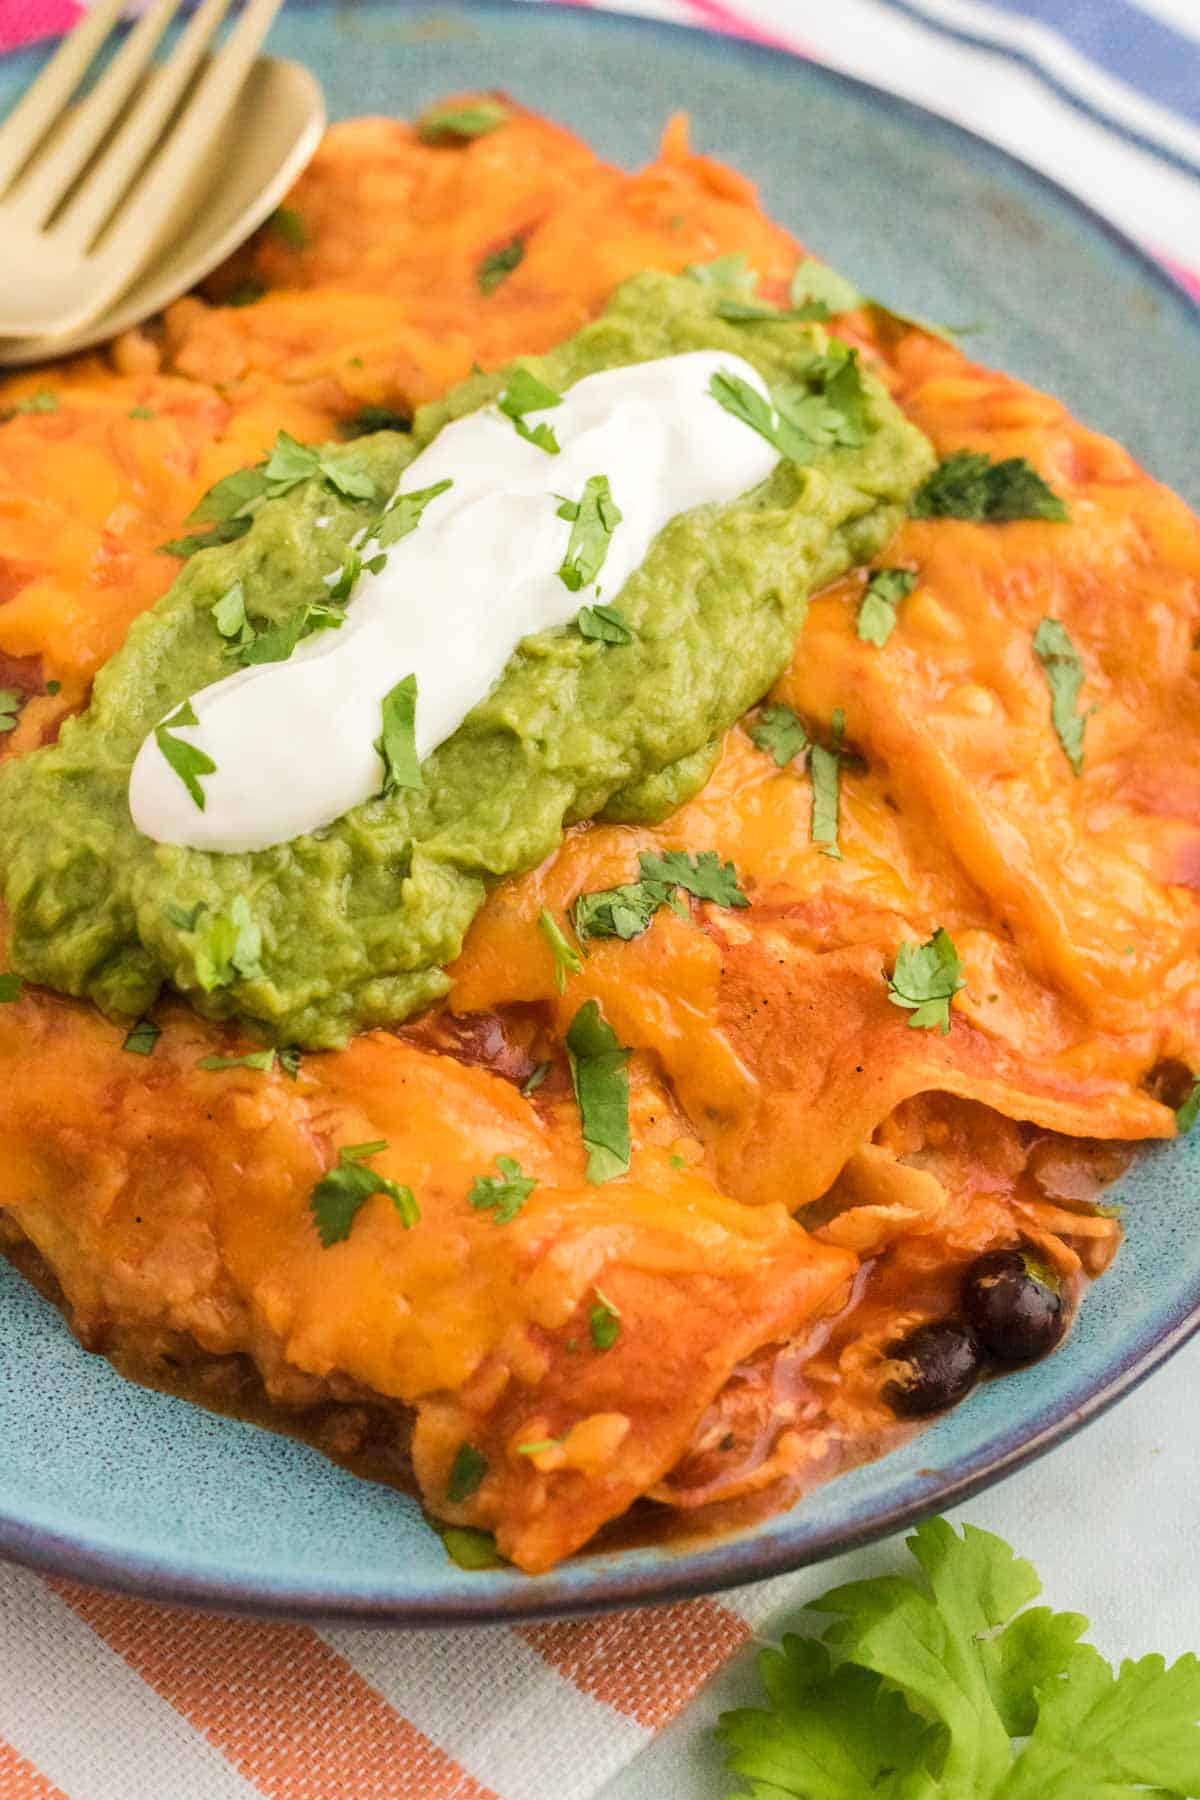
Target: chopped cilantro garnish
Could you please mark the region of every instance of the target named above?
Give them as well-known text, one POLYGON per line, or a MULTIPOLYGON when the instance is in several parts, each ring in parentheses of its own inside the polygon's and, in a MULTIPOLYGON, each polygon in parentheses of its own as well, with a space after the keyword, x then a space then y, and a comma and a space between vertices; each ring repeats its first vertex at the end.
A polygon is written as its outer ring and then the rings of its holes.
POLYGON ((722 863, 716 851, 706 850, 693 856, 685 851, 670 850, 660 854, 646 852, 640 853, 639 862, 643 879, 671 884, 680 887, 697 898, 726 907, 743 908, 749 906, 749 900, 740 888, 734 865, 727 861, 722 863))
POLYGON ((304 249, 308 242, 308 231, 303 217, 294 209, 280 205, 271 216, 268 223, 278 237, 295 253, 304 249))
POLYGON ((829 308, 823 303, 818 301, 784 309, 738 300, 721 300, 715 308, 716 316, 726 321, 740 323, 753 323, 811 321, 823 321, 829 318, 829 308))
POLYGON ((272 1048, 262 1050, 235 1057, 208 1056, 200 1060, 197 1065, 199 1069, 207 1071, 224 1071, 241 1068, 246 1068, 263 1072, 270 1072, 274 1066, 276 1053, 272 1048))
POLYGON ((607 557, 612 535, 623 516, 612 497, 607 475, 594 475, 587 479, 580 499, 576 501, 561 497, 557 513, 560 518, 572 522, 566 553, 558 573, 564 585, 574 593, 594 582, 607 557))
POLYGON ((338 429, 342 437, 352 439, 384 430, 402 433, 411 432, 412 420, 409 413, 379 405, 365 404, 358 411, 339 422, 338 429))
POLYGON ((442 1541, 451 1560, 461 1568, 472 1570, 502 1566, 502 1559, 497 1551, 494 1534, 468 1527, 444 1527, 441 1532, 442 1541))
POLYGON ((521 1086, 520 1091, 523 1096, 528 1097, 534 1093, 544 1082, 549 1072, 551 1065, 547 1060, 535 1065, 521 1086))
POLYGON ((254 633, 247 620, 243 585, 239 579, 214 603, 211 609, 218 632, 227 639, 244 640, 247 644, 253 640, 254 633))
POLYGON ((587 1179, 598 1185, 624 1173, 629 1167, 631 1144, 628 1110, 629 1092, 627 1066, 630 1050, 619 1043, 594 999, 586 1001, 574 1016, 566 1038, 572 1081, 581 1119, 583 1143, 588 1151, 587 1179))
POLYGON ((494 1159, 501 1174, 477 1176, 467 1196, 472 1208, 480 1210, 495 1209, 494 1223, 507 1224, 516 1216, 537 1184, 536 1179, 523 1174, 517 1161, 508 1155, 499 1155, 494 1159))
POLYGON ((488 1471, 488 1463, 484 1455, 471 1444, 464 1442, 458 1448, 451 1469, 446 1491, 447 1499, 453 1504, 460 1504, 472 1496, 479 1488, 488 1471))
POLYGON ((985 454, 961 450, 945 458, 917 491, 910 508, 914 516, 927 518, 948 517, 972 521, 994 523, 1030 519, 1064 522, 1070 517, 1064 503, 1026 459, 1014 457, 993 463, 985 454))
POLYGON ((748 735, 756 746, 773 757, 776 764, 781 768, 808 750, 810 741, 807 732, 796 713, 785 704, 779 703, 766 708, 749 728, 748 735))
POLYGON ((750 903, 738 884, 733 864, 722 864, 714 851, 705 851, 692 858, 685 852, 669 851, 661 855, 643 851, 639 857, 641 880, 608 890, 579 894, 572 908, 572 921, 581 943, 592 937, 615 937, 627 941, 644 933, 661 906, 671 905, 686 918, 686 904, 678 899, 678 888, 725 907, 744 907, 750 903))
POLYGON ((514 371, 497 403, 500 411, 511 420, 519 436, 550 454, 559 454, 560 446, 552 427, 544 421, 531 428, 526 422, 526 414, 556 407, 562 404, 563 396, 523 367, 514 371))
POLYGON ((0 689, 0 734, 15 730, 24 700, 22 693, 17 689, 0 689))
POLYGON ((554 961, 555 986, 560 994, 564 993, 568 975, 581 973, 583 963, 548 909, 543 908, 539 915, 538 924, 550 947, 554 961))
POLYGON ((152 1054, 161 1035, 160 1027, 151 1019, 141 1018, 131 1027, 123 1041, 122 1048, 125 1052, 145 1057, 152 1054))
POLYGON ((582 607, 577 617, 578 629, 584 638, 619 645, 626 645, 634 642, 634 634, 618 608, 603 604, 582 607))
POLYGON ((188 516, 187 524, 209 519, 223 522, 244 514, 265 495, 267 483, 263 464, 236 470, 219 481, 204 494, 188 516))
POLYGON ((722 407, 760 434, 785 457, 799 464, 810 462, 819 450, 838 444, 853 446, 863 443, 867 430, 866 395, 856 351, 832 339, 827 351, 807 369, 804 381, 782 385, 769 400, 750 384, 728 370, 713 375, 709 391, 722 407))
POLYGON ((399 788, 420 789, 423 783, 415 738, 415 721, 417 698, 416 676, 410 674, 394 686, 382 700, 382 733, 375 746, 384 764, 385 772, 382 793, 387 794, 399 788))
POLYGON ((200 912, 196 912, 194 925, 182 928, 198 931, 200 940, 194 949, 197 978, 205 992, 232 984, 236 977, 256 979, 262 976, 261 956, 262 944, 261 931, 243 894, 234 895, 227 912, 209 912, 202 929, 200 925, 200 912))
POLYGON ((823 854, 839 860, 842 855, 838 842, 839 810, 839 777, 844 719, 844 712, 839 708, 833 712, 831 723, 833 744, 831 750, 815 741, 811 744, 809 766, 812 789, 812 806, 810 828, 811 841, 821 846, 823 854))
POLYGON ((476 273, 477 284, 481 293, 487 297, 521 264, 525 254, 525 241, 519 234, 503 247, 485 256, 478 265, 476 273))
POLYGON ((6 1004, 18 1002, 24 986, 23 977, 11 972, 2 972, 0 976, 0 1003, 6 1004))
POLYGON ((167 541, 160 548, 162 552, 184 558, 188 558, 197 552, 236 540, 250 530, 251 520, 247 515, 224 519, 203 531, 167 541))
POLYGON ((60 403, 57 395, 51 391, 42 389, 18 401, 2 415, 6 419, 14 416, 27 415, 50 414, 58 411, 60 403))
POLYGON ((1200 1076, 1197 1076, 1189 1093, 1175 1112, 1175 1121, 1179 1135, 1184 1135, 1191 1131, 1200 1113, 1200 1076))
POLYGON ((894 971, 888 982, 888 998, 894 1004, 910 1011, 909 1027, 939 1030, 944 1036, 950 1031, 950 1003, 955 993, 966 985, 962 977, 962 966, 953 942, 946 930, 940 926, 924 945, 902 943, 897 950, 894 971))
POLYGON ((372 536, 383 548, 389 548, 417 528, 429 503, 450 489, 453 483, 451 478, 446 478, 428 487, 398 495, 385 512, 372 536))
POLYGON ((766 397, 735 373, 725 370, 712 375, 709 392, 725 410, 756 431, 784 456, 800 463, 811 459, 814 448, 812 441, 780 414, 766 397))
POLYGON ((192 908, 186 910, 173 903, 167 903, 162 909, 165 917, 180 930, 190 932, 195 931, 201 915, 208 910, 206 903, 201 901, 195 903, 192 908))
POLYGON ((601 1352, 611 1348, 620 1334, 620 1312, 596 1287, 596 1300, 590 1309, 589 1318, 590 1333, 593 1346, 601 1352))
POLYGON ((205 810, 206 798, 200 783, 201 776, 216 772, 217 766, 214 760, 196 746, 178 737, 171 728, 197 726, 198 720, 190 701, 185 701, 173 714, 155 729, 155 740, 162 755, 183 783, 197 809, 205 810))
POLYGON ((897 606, 915 587, 917 580, 915 572, 900 567, 872 571, 861 600, 857 617, 856 628, 859 639, 882 647, 887 641, 897 621, 897 606))
POLYGON ((684 270, 685 275, 703 286, 727 287, 741 293, 749 295, 756 291, 758 276, 749 266, 746 252, 734 252, 716 258, 705 264, 690 264, 684 270))
POLYGON ((60 693, 62 686, 61 680, 56 679, 49 679, 46 684, 46 693, 50 696, 56 696, 60 693))
POLYGON ((299 1047, 295 1045, 280 1047, 277 1052, 278 1063, 281 1071, 287 1078, 293 1081, 297 1079, 302 1061, 302 1053, 299 1047))
POLYGON ((1033 639, 1033 649, 1042 666, 1050 692, 1052 722, 1063 750, 1076 776, 1081 773, 1084 735, 1088 714, 1077 714, 1076 706, 1085 677, 1084 665, 1065 626, 1058 620, 1048 617, 1041 620, 1033 639))
POLYGON ((482 100, 459 106, 440 106, 427 109, 417 120, 417 133, 423 143, 434 145, 445 142, 470 140, 487 134, 504 124, 510 116, 509 109, 498 102, 490 100, 482 100))
POLYGON ((341 628, 344 614, 334 607, 310 603, 293 612, 280 623, 265 630, 257 630, 248 626, 238 640, 236 646, 242 663, 253 666, 288 660, 301 640, 321 630, 341 628))
POLYGON ((1159 1655, 1124 1662, 1116 1673, 1092 1647, 1079 1641, 1088 1623, 1081 1615, 1027 1607, 1042 1591, 1036 1572, 997 1536, 966 1524, 960 1537, 946 1520, 924 1521, 907 1541, 920 1572, 854 1581, 807 1604, 806 1614, 833 1615, 820 1641, 810 1623, 759 1658, 769 1708, 727 1712, 716 1727, 729 1769, 761 1800, 852 1800, 870 1795, 893 1800, 1133 1800, 1183 1800, 1200 1792, 1200 1661, 1189 1654, 1168 1667, 1159 1655))
POLYGON ((857 309, 866 302, 866 297, 856 285, 817 258, 806 258, 797 266, 791 283, 790 298, 793 305, 819 304, 824 307, 826 317, 857 309))
POLYGON ((392 1200, 406 1230, 416 1224, 420 1217, 415 1197, 410 1189, 364 1166, 362 1159, 379 1153, 388 1147, 385 1139, 374 1142, 341 1147, 338 1152, 338 1163, 315 1184, 310 1197, 310 1207, 322 1245, 326 1248, 347 1238, 361 1208, 373 1194, 385 1194, 392 1200))
POLYGON ((673 1170, 683 1170, 687 1166, 685 1158, 677 1153, 672 1153, 668 1159, 669 1165, 673 1170))

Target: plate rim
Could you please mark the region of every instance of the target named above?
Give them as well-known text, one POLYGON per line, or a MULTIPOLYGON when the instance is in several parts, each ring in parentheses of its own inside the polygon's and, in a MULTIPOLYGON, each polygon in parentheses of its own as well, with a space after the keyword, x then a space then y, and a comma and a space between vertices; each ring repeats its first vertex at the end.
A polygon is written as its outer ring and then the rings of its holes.
MULTIPOLYGON (((577 1589, 555 1585, 557 1571, 512 1581, 503 1593, 481 1583, 479 1592, 426 1590, 405 1594, 376 1580, 369 1588, 336 1590, 285 1578, 200 1573, 146 1554, 109 1548, 0 1509, 0 1558, 144 1599, 237 1616, 421 1628, 515 1623, 601 1613, 619 1608, 676 1601, 799 1570, 887 1537, 984 1490, 1064 1443, 1136 1389, 1200 1331, 1200 1287, 1106 1365, 1105 1375, 1043 1410, 1032 1430, 1018 1424, 929 1480, 912 1474, 893 1499, 850 1526, 830 1525, 797 1542, 784 1530, 777 1538, 733 1534, 705 1545, 669 1549, 662 1563, 642 1570, 608 1572, 596 1556, 597 1578, 577 1589)), ((942 113, 780 46, 644 15, 526 0, 470 0, 470 11, 536 20, 541 28, 557 29, 564 19, 680 42, 776 68, 794 61, 806 67, 817 81, 881 108, 924 132, 931 125, 1008 173, 1034 182, 1138 269, 1200 343, 1200 303, 1167 267, 1087 202, 1028 162, 942 113)), ((428 14, 432 0, 356 0, 370 9, 428 14)), ((335 0, 289 0, 296 11, 331 10, 335 0)), ((36 43, 0 53, 0 63, 41 49, 36 43)), ((567 1563, 573 1571, 589 1565, 586 1555, 567 1563)), ((796 1508, 778 1517, 799 1518, 796 1508)))

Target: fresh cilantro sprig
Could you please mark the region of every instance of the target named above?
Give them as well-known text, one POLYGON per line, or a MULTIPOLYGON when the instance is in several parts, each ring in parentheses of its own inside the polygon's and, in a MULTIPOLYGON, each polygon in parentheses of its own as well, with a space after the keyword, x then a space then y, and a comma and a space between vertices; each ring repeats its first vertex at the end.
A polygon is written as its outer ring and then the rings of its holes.
POLYGON ((518 235, 506 244, 485 256, 477 266, 476 281, 480 292, 485 296, 490 296, 495 290, 523 261, 526 247, 524 237, 518 235))
POLYGON ((517 368, 510 377, 497 403, 499 409, 513 424, 519 436, 549 454, 559 455, 561 448, 552 427, 545 420, 532 427, 525 421, 528 413, 551 409, 562 404, 564 397, 525 368, 517 368))
POLYGON ((565 1038, 573 1086, 581 1118, 583 1143, 589 1154, 586 1172, 588 1181, 599 1185, 624 1173, 629 1167, 631 1148, 627 1063, 631 1051, 622 1045, 603 1016, 596 1000, 591 998, 577 1011, 565 1038))
POLYGON ((919 1572, 864 1580, 833 1589, 806 1610, 834 1618, 820 1638, 788 1634, 758 1662, 770 1706, 725 1713, 716 1727, 730 1774, 742 1778, 755 1800, 1092 1800, 1132 1800, 1148 1790, 1159 1800, 1194 1800, 1200 1793, 1200 1660, 1188 1654, 1169 1667, 1159 1655, 1124 1662, 1117 1673, 1082 1638, 1087 1618, 1030 1605, 1042 1591, 1036 1571, 997 1536, 967 1524, 960 1537, 944 1519, 924 1522, 907 1541, 919 1572))
POLYGON ((557 991, 561 994, 565 992, 567 976, 582 972, 582 962, 578 953, 571 945, 549 909, 543 908, 539 914, 538 925, 550 948, 554 959, 554 974, 557 991))
POLYGON ((494 100, 480 100, 458 106, 448 105, 428 108, 417 120, 417 133, 423 144, 432 145, 468 141, 488 134, 506 122, 511 116, 508 108, 494 100))
POLYGON ((709 389, 712 396, 727 412, 757 432, 784 457, 799 463, 810 461, 815 451, 815 444, 752 385, 732 371, 722 370, 712 376, 709 389))
POLYGON ((155 740, 161 754, 182 782, 196 807, 203 812, 206 806, 206 796, 200 781, 200 777, 217 772, 217 764, 206 752, 176 735, 175 727, 195 727, 199 722, 190 700, 184 702, 154 730, 155 740))
POLYGON ((377 542, 386 550, 418 528, 428 504, 453 487, 452 478, 445 478, 428 487, 399 494, 390 504, 372 535, 372 540, 377 542))
POLYGON ((164 551, 184 558, 217 544, 234 541, 250 530, 254 514, 264 502, 281 497, 302 483, 319 477, 342 496, 360 502, 376 498, 375 484, 370 477, 346 464, 326 446, 306 446, 281 429, 269 455, 262 463, 232 472, 207 491, 188 516, 186 523, 207 523, 207 530, 163 544, 164 551))
POLYGON ((581 607, 576 622, 580 633, 584 638, 616 645, 628 645, 634 641, 634 633, 617 607, 603 604, 581 607))
POLYGON ((387 794, 399 788, 418 790, 424 786, 416 747, 415 730, 417 695, 416 676, 410 674, 395 685, 383 699, 381 708, 383 729, 375 747, 384 765, 385 772, 382 793, 387 794))
POLYGON ((755 745, 773 758, 777 766, 782 768, 809 749, 810 741, 807 731, 796 713, 785 704, 779 703, 765 708, 748 730, 748 734, 755 745))
POLYGON ((385 1194, 391 1199, 406 1229, 419 1222, 419 1209, 411 1189, 365 1166, 364 1159, 388 1149, 386 1140, 339 1147, 337 1165, 315 1184, 310 1197, 310 1209, 323 1247, 327 1248, 347 1238, 362 1206, 374 1194, 385 1194))
POLYGON ((741 908, 750 905, 731 862, 722 863, 716 852, 709 850, 693 856, 683 851, 641 852, 639 858, 640 880, 607 890, 596 890, 578 895, 571 910, 572 921, 581 944, 594 937, 614 937, 629 941, 645 932, 660 907, 670 905, 686 919, 686 905, 677 898, 680 889, 721 906, 741 908))
POLYGON ((494 1159, 500 1174, 477 1176, 468 1194, 469 1205, 478 1210, 494 1210, 494 1223, 499 1224, 511 1223, 537 1185, 536 1178, 524 1175, 518 1162, 510 1156, 500 1154, 494 1159))
POLYGON ((1016 457, 993 462, 986 454, 961 450, 945 458, 919 488, 911 504, 912 516, 924 518, 953 518, 975 522, 998 523, 1026 520, 1067 521, 1070 517, 1066 505, 1028 461, 1016 457))
POLYGON ((723 408, 756 431, 784 457, 800 465, 810 462, 820 451, 838 445, 853 447, 863 444, 868 430, 867 401, 857 351, 833 338, 825 352, 805 369, 805 380, 782 384, 767 398, 743 378, 726 369, 712 375, 709 392, 723 408))
POLYGON ((1042 666, 1050 693, 1052 722, 1062 748, 1076 776, 1081 775, 1085 726, 1090 713, 1077 714, 1076 707, 1085 676, 1084 665, 1065 626, 1058 620, 1046 616, 1039 624, 1033 639, 1033 649, 1042 666))
POLYGON ((962 966, 952 939, 944 927, 939 927, 924 945, 902 943, 897 951, 893 973, 888 982, 888 998, 894 1004, 910 1011, 909 1027, 938 1030, 944 1036, 950 1031, 950 1004, 954 994, 966 985, 962 977, 962 966))
POLYGON ((588 477, 579 501, 560 496, 557 516, 572 523, 565 554, 558 572, 560 579, 570 592, 578 592, 595 581, 607 558, 612 536, 624 516, 611 495, 608 477, 602 474, 588 477))
POLYGON ((856 623, 857 637, 880 647, 886 644, 897 622, 897 606, 914 590, 918 577, 914 571, 901 568, 888 568, 872 571, 859 606, 856 623))

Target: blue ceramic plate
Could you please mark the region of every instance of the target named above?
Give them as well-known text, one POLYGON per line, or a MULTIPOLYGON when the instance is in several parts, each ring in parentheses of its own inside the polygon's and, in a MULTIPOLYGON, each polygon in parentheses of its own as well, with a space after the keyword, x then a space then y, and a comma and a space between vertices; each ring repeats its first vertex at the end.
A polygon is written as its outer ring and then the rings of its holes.
MULTIPOLYGON (((76 1346, 57 1314, 0 1264, 0 1550, 28 1562, 152 1595, 248 1610, 419 1623, 533 1617, 714 1589, 812 1562, 958 1500, 1051 1446, 1130 1389, 1200 1325, 1200 1132, 1196 1142, 1147 1152, 1121 1187, 1129 1234, 1115 1267, 1092 1295, 1070 1343, 1046 1363, 988 1387, 908 1448, 825 1487, 793 1512, 703 1549, 644 1549, 583 1558, 543 1578, 458 1571, 411 1502, 345 1475, 303 1447, 134 1387, 76 1346)), ((498 86, 573 126, 605 156, 633 168, 651 156, 668 111, 689 108, 698 144, 757 179, 767 208, 818 252, 900 307, 952 321, 982 320, 976 354, 1058 393, 1088 422, 1116 435, 1154 471, 1200 504, 1195 448, 1200 316, 1142 254, 1055 187, 977 139, 909 105, 785 55, 676 28, 600 14, 438 0, 436 5, 292 5, 275 28, 271 47, 320 71, 333 118, 373 111, 407 116, 446 90, 498 86)), ((25 53, 0 64, 0 109, 33 76, 41 58, 25 53)))

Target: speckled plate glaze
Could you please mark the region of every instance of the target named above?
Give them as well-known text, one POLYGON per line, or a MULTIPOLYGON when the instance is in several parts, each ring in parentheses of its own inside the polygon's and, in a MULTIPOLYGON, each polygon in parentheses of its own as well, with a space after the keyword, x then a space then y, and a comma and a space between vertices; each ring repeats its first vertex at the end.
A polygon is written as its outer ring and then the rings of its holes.
MULTIPOLYGON (((1049 1448, 1138 1384, 1200 1325, 1200 1132, 1195 1142, 1149 1150, 1121 1185, 1129 1235, 1113 1270, 1095 1290, 1069 1343, 1045 1364, 991 1385, 908 1447, 823 1488, 791 1513, 705 1548, 672 1551, 649 1548, 585 1557, 541 1578, 458 1571, 411 1502, 346 1475, 303 1447, 131 1386, 76 1345, 58 1315, 0 1264, 0 1552, 29 1563, 149 1595, 235 1610, 423 1624, 530 1618, 707 1591, 813 1562, 953 1503, 1049 1448)), ((1200 413, 1200 317, 1187 298, 1130 244, 1049 182, 963 131, 877 91, 779 53, 674 27, 597 13, 493 4, 318 4, 290 6, 273 31, 272 48, 319 71, 333 118, 374 111, 407 116, 446 90, 497 86, 572 125, 604 155, 631 168, 649 157, 668 111, 688 108, 698 144, 757 179, 767 208, 821 254, 897 305, 955 322, 981 321, 974 353, 1058 393, 1088 422, 1118 436, 1153 471, 1200 504, 1195 422, 1200 413)), ((36 72, 41 52, 0 60, 0 111, 36 72)))

